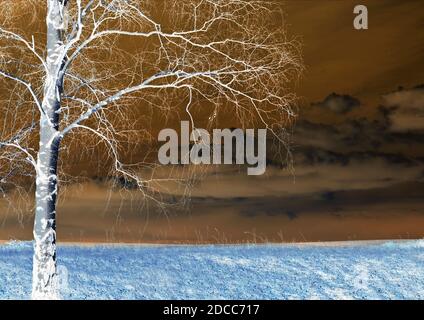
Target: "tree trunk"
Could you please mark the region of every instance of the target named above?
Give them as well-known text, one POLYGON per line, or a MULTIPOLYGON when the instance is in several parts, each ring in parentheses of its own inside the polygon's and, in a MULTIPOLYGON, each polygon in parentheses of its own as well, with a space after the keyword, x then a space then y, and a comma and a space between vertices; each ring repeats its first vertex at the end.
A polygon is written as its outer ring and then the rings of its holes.
POLYGON ((46 59, 47 73, 44 88, 44 94, 42 106, 43 112, 40 118, 40 138, 37 162, 36 195, 36 207, 33 233, 34 237, 33 276, 32 299, 59 299, 56 259, 56 201, 58 193, 57 165, 59 154, 60 137, 58 133, 59 125, 60 98, 62 89, 62 81, 60 72, 63 62, 61 58, 64 48, 62 38, 63 29, 64 5, 63 0, 48 0, 47 17, 47 55, 46 59))
POLYGON ((49 124, 41 127, 41 134, 39 154, 38 155, 36 189, 36 208, 34 224, 34 241, 33 272, 33 284, 32 299, 55 299, 59 298, 59 294, 57 286, 56 257, 56 201, 58 190, 57 171, 57 167, 59 140, 51 136, 52 132, 49 124), (49 143, 52 138, 53 142, 49 143))

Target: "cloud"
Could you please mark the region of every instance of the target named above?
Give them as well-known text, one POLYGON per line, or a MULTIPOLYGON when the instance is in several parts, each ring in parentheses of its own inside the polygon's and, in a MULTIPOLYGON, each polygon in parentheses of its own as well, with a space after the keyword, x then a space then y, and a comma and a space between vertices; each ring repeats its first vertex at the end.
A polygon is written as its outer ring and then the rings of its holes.
MULTIPOLYGON (((385 97, 385 104, 378 109, 377 115, 370 118, 354 118, 350 116, 341 115, 339 121, 331 123, 319 123, 312 120, 299 120, 294 127, 292 139, 292 153, 294 160, 294 172, 283 170, 280 162, 274 160, 276 154, 268 147, 266 175, 248 178, 245 174, 245 169, 231 166, 220 166, 212 168, 205 174, 210 176, 201 181, 192 193, 193 197, 202 197, 208 199, 231 199, 238 203, 240 199, 274 197, 288 199, 295 197, 309 198, 317 196, 330 200, 334 192, 353 192, 379 189, 383 190, 410 183, 424 185, 424 151, 421 146, 424 142, 424 131, 400 132, 393 130, 393 119, 397 116, 396 112, 420 106, 419 100, 422 88, 416 88, 409 90, 400 90, 385 97)), ((360 101, 350 96, 338 96, 337 101, 360 101)), ((406 197, 411 191, 405 188, 400 191, 406 197)), ((334 94, 325 100, 333 100, 334 94)), ((166 188, 171 191, 177 188, 166 188)), ((264 208, 264 214, 268 214, 264 208)))
MULTIPOLYGON (((297 122, 293 135, 296 176, 296 181, 303 181, 300 189, 306 192, 317 192, 358 189, 381 188, 389 187, 401 183, 423 181, 424 167, 424 161, 422 147, 424 140, 424 86, 419 86, 408 90, 400 89, 384 96, 384 105, 380 107, 375 118, 359 118, 343 117, 340 122, 327 124, 304 120, 297 122)), ((332 93, 324 102, 332 99, 337 96, 332 93)), ((359 101, 354 98, 350 97, 343 100, 359 101)))
POLYGON ((383 97, 385 106, 389 108, 390 130, 395 132, 418 131, 424 130, 424 86, 419 86, 412 89, 403 90, 403 89, 397 91, 386 95, 383 97))
MULTIPOLYGON (((268 165, 265 175, 259 176, 247 176, 244 169, 228 166, 215 166, 206 173, 207 177, 201 181, 191 193, 194 198, 203 198, 215 200, 220 199, 232 199, 237 202, 242 202, 246 199, 254 197, 274 197, 289 198, 294 196, 311 197, 330 192, 381 189, 387 188, 406 183, 412 182, 417 183, 424 182, 424 159, 410 159, 400 154, 389 154, 373 152, 361 152, 341 153, 314 148, 304 148, 293 152, 295 159, 294 172, 283 170, 277 166, 268 165)), ((172 191, 175 196, 184 191, 171 187, 165 187, 164 191, 172 191)))
POLYGON ((351 111, 351 110, 360 106, 360 101, 352 96, 346 95, 341 95, 333 93, 328 96, 321 102, 314 103, 313 105, 321 107, 332 111, 338 114, 345 114, 351 111))
POLYGON ((338 124, 328 124, 316 123, 305 120, 299 121, 296 125, 293 138, 296 147, 304 148, 306 147, 320 149, 335 152, 345 152, 374 150, 383 145, 388 138, 386 134, 388 126, 387 118, 382 116, 377 120, 371 120, 363 118, 357 119, 347 119, 343 122, 338 124))
POLYGON ((378 109, 376 116, 372 118, 354 118, 341 115, 340 120, 335 123, 319 123, 312 120, 299 120, 295 127, 293 137, 295 147, 301 150, 307 149, 318 154, 324 151, 328 153, 342 154, 360 152, 364 153, 371 152, 377 155, 390 148, 392 154, 398 152, 402 153, 404 151, 394 151, 394 149, 399 150, 406 146, 416 148, 408 157, 413 153, 418 154, 424 154, 421 145, 424 141, 424 86, 418 86, 411 89, 401 89, 383 96, 384 103, 378 109))

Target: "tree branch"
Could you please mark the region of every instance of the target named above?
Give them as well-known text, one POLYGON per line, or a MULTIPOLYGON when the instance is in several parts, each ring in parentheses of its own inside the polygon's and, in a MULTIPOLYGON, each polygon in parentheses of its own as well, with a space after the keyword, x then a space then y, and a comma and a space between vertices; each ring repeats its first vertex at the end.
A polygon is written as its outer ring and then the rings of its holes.
POLYGON ((0 28, 0 36, 4 35, 6 38, 10 38, 22 43, 34 54, 41 63, 46 71, 48 70, 47 66, 43 58, 38 53, 35 49, 34 43, 30 43, 21 36, 11 31, 0 28))
POLYGON ((15 81, 25 86, 30 93, 33 98, 35 103, 36 103, 38 110, 39 108, 40 113, 45 115, 45 113, 40 102, 37 97, 37 96, 32 88, 32 85, 24 80, 18 77, 1 70, 0 71, 0 75, 8 79, 14 80, 15 81))

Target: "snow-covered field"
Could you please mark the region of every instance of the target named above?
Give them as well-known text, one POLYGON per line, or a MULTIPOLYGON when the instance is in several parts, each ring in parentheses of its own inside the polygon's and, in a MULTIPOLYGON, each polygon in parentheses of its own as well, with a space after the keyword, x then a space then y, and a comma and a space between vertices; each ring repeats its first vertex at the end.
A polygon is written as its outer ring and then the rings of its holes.
MULTIPOLYGON (((137 245, 119 246, 86 246, 70 245, 60 246, 58 250, 62 297, 68 299, 340 299, 424 299, 424 240, 395 242, 325 245, 252 245, 228 246, 141 246, 137 245)), ((0 299, 29 299, 31 287, 32 244, 27 241, 0 245, 0 299)))

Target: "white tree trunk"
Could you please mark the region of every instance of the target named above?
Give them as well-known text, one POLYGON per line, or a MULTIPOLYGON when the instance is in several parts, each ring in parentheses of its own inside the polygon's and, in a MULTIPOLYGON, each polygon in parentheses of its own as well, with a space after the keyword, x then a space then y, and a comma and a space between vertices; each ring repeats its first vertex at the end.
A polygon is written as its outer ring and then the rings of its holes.
POLYGON ((52 136, 50 125, 48 124, 41 127, 41 135, 37 166, 38 168, 36 186, 36 210, 34 224, 34 241, 33 272, 33 284, 32 299, 55 299, 60 297, 57 288, 56 257, 56 201, 58 188, 57 175, 56 176, 58 153, 59 141, 52 136), (50 139, 56 140, 48 146, 50 139))
POLYGON ((56 202, 58 191, 57 164, 59 153, 60 138, 58 132, 59 115, 62 84, 60 70, 62 63, 61 57, 64 49, 62 40, 63 18, 63 0, 48 0, 47 27, 47 54, 46 63, 48 69, 44 89, 44 96, 42 105, 44 112, 40 119, 40 138, 37 162, 36 195, 36 208, 33 233, 34 237, 33 276, 32 299, 55 299, 59 298, 56 262, 56 202))

